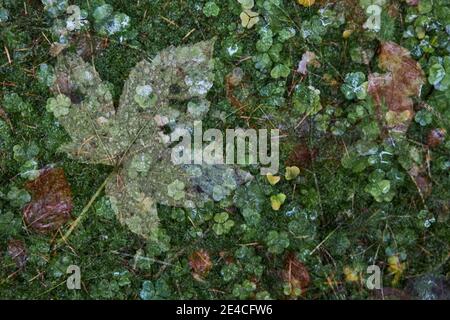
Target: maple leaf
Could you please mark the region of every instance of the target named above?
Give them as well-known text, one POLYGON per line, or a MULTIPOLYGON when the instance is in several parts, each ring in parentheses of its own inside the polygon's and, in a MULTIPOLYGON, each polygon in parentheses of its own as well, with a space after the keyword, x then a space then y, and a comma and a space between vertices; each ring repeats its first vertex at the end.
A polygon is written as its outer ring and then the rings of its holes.
POLYGON ((25 186, 27 190, 31 192, 32 196, 32 200, 23 210, 24 220, 28 226, 37 232, 42 233, 48 233, 57 230, 70 219, 73 206, 72 203, 71 189, 65 177, 63 169, 59 168, 46 168, 41 170, 39 175, 35 180, 28 182, 25 186))
POLYGON ((381 44, 379 59, 379 67, 388 72, 382 75, 375 73, 369 75, 369 80, 368 91, 375 101, 380 117, 383 117, 382 112, 385 111, 384 118, 388 130, 392 133, 405 134, 414 115, 413 102, 412 96, 420 96, 422 86, 425 82, 425 76, 420 64, 411 57, 408 50, 392 42, 385 42, 381 44), (383 105, 387 106, 387 110, 382 110, 383 105))
POLYGON ((106 192, 120 222, 128 226, 131 231, 147 239, 155 232, 158 226, 157 204, 191 208, 201 206, 207 201, 214 200, 218 201, 228 195, 239 185, 249 178, 248 174, 236 168, 223 165, 174 165, 171 160, 170 134, 182 129, 192 130, 194 121, 202 119, 209 107, 206 95, 212 86, 213 76, 213 39, 182 47, 170 47, 158 53, 151 61, 143 60, 132 69, 124 86, 118 108, 114 107, 112 96, 107 84, 102 81, 94 68, 77 56, 69 54, 58 58, 55 81, 52 90, 57 96, 48 101, 51 110, 71 137, 71 142, 62 146, 60 150, 67 153, 70 157, 88 163, 100 163, 117 168, 106 185, 106 192))

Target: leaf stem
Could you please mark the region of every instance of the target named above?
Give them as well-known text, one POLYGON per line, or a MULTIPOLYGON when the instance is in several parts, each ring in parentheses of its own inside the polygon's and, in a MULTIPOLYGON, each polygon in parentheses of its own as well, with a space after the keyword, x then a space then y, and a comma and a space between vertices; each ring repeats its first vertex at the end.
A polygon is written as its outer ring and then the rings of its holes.
POLYGON ((88 212, 92 205, 98 197, 105 187, 111 175, 109 175, 103 182, 89 201, 83 209, 77 219, 72 222, 69 228, 66 232, 58 242, 59 245, 67 241, 68 238, 77 226, 78 226, 85 215, 88 212))

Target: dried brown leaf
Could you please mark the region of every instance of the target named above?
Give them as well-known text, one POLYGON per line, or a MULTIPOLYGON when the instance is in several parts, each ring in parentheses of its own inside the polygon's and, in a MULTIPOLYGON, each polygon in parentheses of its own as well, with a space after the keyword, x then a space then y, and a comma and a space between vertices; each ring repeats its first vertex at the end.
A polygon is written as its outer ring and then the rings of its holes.
POLYGON ((13 239, 8 242, 8 253, 13 260, 16 264, 17 268, 21 269, 25 267, 28 257, 26 247, 24 242, 20 240, 17 240, 13 239))
POLYGON ((432 185, 431 180, 427 177, 425 171, 426 173, 425 167, 413 166, 408 172, 411 178, 415 184, 422 198, 426 198, 427 197, 431 194, 432 190, 432 185))
POLYGON ((48 233, 58 229, 70 219, 71 213, 73 207, 72 202, 71 189, 65 177, 63 169, 59 168, 44 168, 40 173, 38 178, 26 184, 26 189, 32 193, 32 201, 23 209, 24 220, 28 226, 37 232, 42 233, 48 233))
POLYGON ((290 154, 286 164, 289 166, 296 166, 299 168, 304 168, 309 167, 313 159, 315 159, 317 155, 318 151, 317 149, 310 149, 305 143, 301 143, 296 145, 290 154))
POLYGON ((296 258, 295 253, 289 253, 286 257, 284 267, 282 274, 282 279, 290 285, 292 295, 296 289, 300 289, 303 296, 309 286, 310 282, 310 276, 308 270, 304 264, 296 258))
POLYGON ((382 75, 375 73, 369 75, 369 82, 368 91, 375 101, 378 110, 378 114, 382 117, 382 106, 385 105, 388 109, 384 117, 387 123, 387 129, 402 133, 406 132, 414 115, 413 102, 412 97, 419 96, 422 86, 425 82, 424 72, 418 62, 411 58, 409 51, 393 42, 386 42, 381 45, 379 57, 379 67, 388 72, 382 75))
POLYGON ((434 148, 440 145, 445 139, 446 134, 446 130, 442 128, 438 128, 430 131, 427 138, 427 143, 430 148, 434 148))
POLYGON ((191 267, 194 278, 199 279, 204 278, 202 277, 206 276, 213 266, 209 255, 207 251, 203 249, 194 252, 190 255, 189 260, 189 266, 191 267))

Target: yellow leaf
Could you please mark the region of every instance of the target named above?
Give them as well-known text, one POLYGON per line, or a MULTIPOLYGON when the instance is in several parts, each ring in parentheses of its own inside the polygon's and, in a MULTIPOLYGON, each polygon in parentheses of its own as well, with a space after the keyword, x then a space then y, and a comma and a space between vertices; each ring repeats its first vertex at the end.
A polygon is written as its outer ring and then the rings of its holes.
POLYGON ((345 280, 348 282, 355 282, 359 281, 359 276, 357 272, 349 267, 345 267, 343 271, 345 276, 345 280))
POLYGON ((242 26, 249 29, 253 27, 259 20, 259 13, 251 11, 252 10, 244 10, 240 15, 242 26))
POLYGON ((342 35, 344 39, 348 39, 351 35, 353 32, 353 30, 346 30, 342 33, 344 34, 342 35))
POLYGON ((273 210, 278 211, 283 203, 284 203, 286 199, 286 195, 282 194, 284 193, 279 193, 279 194, 271 196, 270 201, 271 199, 271 205, 273 210))
POLYGON ((300 169, 296 166, 291 166, 293 167, 286 167, 286 171, 285 176, 286 180, 292 180, 296 178, 299 174, 300 173, 300 169))
POLYGON ((392 111, 388 111, 385 116, 387 124, 390 127, 399 125, 408 121, 412 118, 412 112, 408 110, 401 112, 392 111))
POLYGON ((399 257, 397 256, 392 256, 388 258, 388 269, 394 276, 394 277, 392 281, 392 285, 395 286, 399 281, 401 276, 406 268, 406 264, 405 263, 401 263, 399 257))
POLYGON ((273 185, 277 184, 280 180, 281 179, 280 176, 274 176, 270 173, 266 175, 266 177, 268 181, 271 185, 273 185))
POLYGON ((313 5, 315 2, 315 0, 297 0, 297 2, 301 5, 305 7, 309 7, 313 5))

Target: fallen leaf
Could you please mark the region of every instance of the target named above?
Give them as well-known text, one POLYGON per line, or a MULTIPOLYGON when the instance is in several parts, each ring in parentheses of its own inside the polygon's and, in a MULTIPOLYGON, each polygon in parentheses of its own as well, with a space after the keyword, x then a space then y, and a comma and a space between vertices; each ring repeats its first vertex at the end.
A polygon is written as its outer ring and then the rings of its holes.
POLYGON ((345 280, 348 282, 357 282, 360 280, 360 276, 359 276, 358 272, 350 267, 346 266, 345 268, 344 266, 343 272, 345 276, 345 280))
POLYGON ((190 255, 189 260, 189 266, 191 267, 193 274, 194 278, 199 279, 203 278, 204 277, 208 274, 211 269, 213 265, 211 261, 210 257, 207 251, 203 249, 194 252, 190 255))
POLYGON ((268 181, 271 185, 275 185, 280 181, 281 177, 279 176, 275 176, 269 173, 269 174, 266 175, 266 177, 268 181))
POLYGON ((300 173, 300 169, 296 166, 292 166, 290 167, 286 167, 285 177, 287 181, 295 179, 299 174, 300 173))
POLYGON ((291 252, 286 256, 284 264, 284 268, 282 274, 283 281, 287 282, 291 290, 291 295, 299 296, 294 292, 300 290, 300 295, 304 295, 310 284, 310 276, 308 270, 304 264, 296 258, 295 254, 291 252))
POLYGON ((308 145, 305 143, 300 143, 295 146, 290 154, 286 163, 290 166, 295 166, 299 168, 307 168, 316 157, 319 150, 315 149, 309 149, 308 145))
POLYGON ((430 148, 434 148, 438 146, 444 142, 446 134, 446 130, 442 128, 438 128, 430 131, 427 138, 427 143, 430 148))
POLYGON ((271 206, 274 211, 278 211, 281 207, 283 203, 284 203, 286 199, 286 195, 282 193, 280 193, 276 195, 272 195, 270 198, 271 204, 271 206))
POLYGON ((63 169, 59 168, 47 168, 41 170, 39 176, 34 180, 27 183, 25 187, 32 195, 32 200, 23 210, 24 219, 28 227, 39 233, 48 233, 57 230, 70 219, 73 206, 72 203, 71 189, 65 177, 63 169))
POLYGON ((313 5, 314 5, 315 1, 316 0, 297 0, 297 2, 301 5, 305 7, 309 7, 313 5))
POLYGON ((431 194, 432 190, 432 185, 431 181, 425 174, 426 171, 425 168, 420 168, 416 166, 414 166, 408 172, 411 177, 413 180, 421 196, 424 198, 428 197, 431 194))
POLYGON ((386 128, 392 133, 396 133, 405 134, 414 115, 413 102, 412 97, 420 95, 421 89, 425 81, 425 76, 420 64, 411 57, 408 50, 392 42, 385 42, 381 44, 379 59, 379 67, 388 72, 382 75, 375 73, 369 75, 369 80, 368 91, 376 103, 378 116, 387 122, 386 128), (386 113, 382 115, 383 105, 387 107, 386 113))
POLYGON ((342 36, 344 39, 348 39, 354 31, 350 29, 347 29, 346 31, 345 29, 342 35, 342 36))
POLYGON ((13 260, 16 264, 17 268, 22 269, 24 268, 28 259, 28 257, 26 247, 24 242, 20 240, 17 240, 13 239, 8 242, 8 253, 13 260))
POLYGON ((388 271, 394 276, 392 280, 392 285, 395 286, 399 282, 402 275, 406 268, 406 264, 402 262, 400 262, 400 260, 398 256, 394 255, 395 256, 390 256, 388 259, 388 271))

